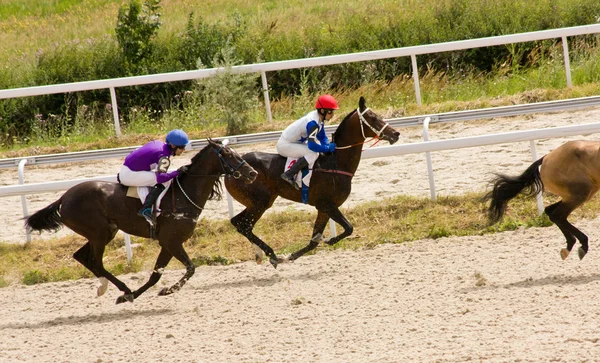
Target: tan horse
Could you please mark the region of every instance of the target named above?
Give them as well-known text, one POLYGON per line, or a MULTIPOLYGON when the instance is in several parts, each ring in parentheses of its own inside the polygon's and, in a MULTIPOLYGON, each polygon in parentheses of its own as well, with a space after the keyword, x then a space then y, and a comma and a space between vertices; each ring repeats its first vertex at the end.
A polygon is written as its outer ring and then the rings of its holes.
POLYGON ((492 224, 500 220, 506 211, 507 203, 525 189, 526 195, 532 196, 541 191, 546 190, 560 197, 560 201, 545 208, 545 212, 549 217, 559 228, 566 238, 567 248, 561 249, 561 256, 563 260, 568 256, 577 240, 582 244, 578 251, 578 255, 581 260, 588 252, 588 237, 566 219, 577 208, 592 198, 599 191, 600 181, 600 142, 594 141, 571 141, 562 145, 535 162, 519 176, 508 176, 499 174, 492 180, 493 188, 483 199, 491 201, 488 209, 489 219, 492 224))

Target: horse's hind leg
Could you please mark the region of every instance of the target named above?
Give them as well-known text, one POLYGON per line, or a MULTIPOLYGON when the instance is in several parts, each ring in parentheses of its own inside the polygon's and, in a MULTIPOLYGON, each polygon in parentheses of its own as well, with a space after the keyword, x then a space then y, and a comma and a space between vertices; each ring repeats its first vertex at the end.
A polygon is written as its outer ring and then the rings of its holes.
MULTIPOLYGON (((104 253, 106 243, 96 243, 95 248, 90 240, 86 244, 73 254, 73 257, 97 277, 105 278, 116 286, 116 287, 125 294, 117 299, 117 303, 128 301, 133 301, 133 296, 131 291, 127 286, 127 285, 113 275, 104 268, 102 260, 102 257, 104 253), (122 302, 118 300, 122 298, 122 302)), ((108 241, 112 240, 113 234, 108 241)))
POLYGON ((301 249, 291 254, 288 258, 291 261, 293 261, 307 253, 313 250, 317 247, 319 243, 323 241, 323 232, 327 224, 329 217, 326 213, 322 211, 318 211, 317 217, 314 225, 313 232, 311 239, 308 245, 301 249))
MULTIPOLYGON (((252 243, 260 248, 269 258, 271 264, 276 268, 278 263, 280 262, 272 248, 269 246, 257 236, 253 232, 254 226, 263 214, 266 209, 253 209, 247 208, 232 218, 231 221, 232 225, 236 228, 239 233, 243 235, 252 243)), ((257 252, 256 257, 257 263, 262 263, 262 257, 257 252)))
POLYGON ((576 200, 571 200, 567 201, 563 200, 549 206, 545 208, 545 211, 551 221, 557 225, 565 237, 567 243, 567 247, 562 249, 560 253, 563 260, 567 258, 575 244, 576 240, 579 240, 581 246, 578 251, 578 255, 581 260, 587 253, 589 248, 587 236, 567 220, 568 216, 587 199, 583 197, 576 200))

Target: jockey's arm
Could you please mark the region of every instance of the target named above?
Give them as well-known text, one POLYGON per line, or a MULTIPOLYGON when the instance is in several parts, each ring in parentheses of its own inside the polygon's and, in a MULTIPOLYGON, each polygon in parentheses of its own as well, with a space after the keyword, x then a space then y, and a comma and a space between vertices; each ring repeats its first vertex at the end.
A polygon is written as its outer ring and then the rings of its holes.
POLYGON ((161 184, 166 182, 178 176, 179 174, 178 170, 174 170, 176 171, 168 172, 163 172, 165 173, 160 172, 156 172, 156 177, 157 183, 161 184))
POLYGON ((321 137, 319 127, 315 121, 312 121, 307 124, 307 135, 308 133, 307 143, 308 147, 311 151, 324 153, 329 151, 328 140, 326 136, 324 141, 321 137), (316 141, 319 139, 320 143, 316 141))

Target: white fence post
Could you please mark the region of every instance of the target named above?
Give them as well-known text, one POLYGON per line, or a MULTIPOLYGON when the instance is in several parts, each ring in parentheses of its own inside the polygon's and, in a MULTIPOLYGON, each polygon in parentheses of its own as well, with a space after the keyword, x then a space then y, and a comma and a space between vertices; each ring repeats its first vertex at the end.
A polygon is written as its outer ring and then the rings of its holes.
POLYGON ((572 86, 571 73, 570 62, 568 44, 567 37, 562 35, 561 39, 562 39, 563 52, 565 68, 566 76, 567 87, 571 88, 572 86))
MULTIPOLYGON (((26 159, 21 159, 18 165, 18 172, 19 184, 23 185, 24 183, 24 168, 25 164, 29 161, 26 159)), ((22 208, 24 217, 28 217, 28 211, 27 204, 26 195, 21 195, 22 208)), ((31 234, 28 228, 26 231, 26 239, 27 243, 31 242, 31 234)))
MULTIPOLYGON (((538 214, 541 215, 544 211, 543 200, 543 196, 541 190, 536 196, 538 214)), ((535 140, 530 140, 530 146, 533 162, 537 161, 538 160, 536 144, 535 145, 535 140)))
MULTIPOLYGON (((436 201, 436 194, 434 176, 432 162, 431 158, 431 154, 428 150, 426 153, 426 157, 428 173, 431 199, 432 201, 436 201)), ((425 142, 429 141, 428 131, 429 123, 432 120, 429 116, 424 119, 423 124, 423 137, 425 142)))
POLYGON ((272 121, 272 116, 270 103, 270 99, 268 89, 268 85, 265 71, 261 71, 261 75, 263 92, 265 105, 267 116, 267 121, 270 122, 272 121))
POLYGON ((111 101, 112 110, 113 114, 116 136, 119 137, 121 136, 121 132, 120 125, 118 109, 117 103, 116 92, 114 87, 110 87, 111 101))
POLYGON ((422 104, 421 99, 420 87, 418 70, 417 66, 416 55, 413 54, 409 57, 411 57, 412 66, 413 70, 413 75, 415 92, 416 100, 417 104, 420 105, 422 104))
POLYGON ((129 265, 131 265, 132 259, 132 252, 131 239, 129 234, 124 232, 123 231, 127 260, 129 265))

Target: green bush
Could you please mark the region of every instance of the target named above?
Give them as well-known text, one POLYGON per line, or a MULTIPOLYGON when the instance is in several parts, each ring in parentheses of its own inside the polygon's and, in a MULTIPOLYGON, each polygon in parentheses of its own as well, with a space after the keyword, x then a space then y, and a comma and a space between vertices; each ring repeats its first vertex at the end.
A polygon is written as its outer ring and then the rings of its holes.
MULTIPOLYGON (((600 13, 600 3, 588 0, 538 0, 531 2, 509 0, 487 1, 452 0, 434 1, 419 7, 405 8, 390 0, 373 3, 369 14, 349 9, 343 14, 337 14, 333 23, 323 16, 326 7, 305 9, 315 20, 310 27, 289 30, 272 18, 239 14, 233 5, 230 17, 223 21, 210 22, 190 12, 185 27, 160 37, 156 36, 161 25, 160 0, 146 0, 142 5, 135 0, 120 8, 115 31, 117 37, 89 40, 64 42, 51 51, 39 53, 36 64, 0 68, 0 89, 72 82, 198 69, 199 65, 215 68, 227 46, 235 49, 233 56, 243 64, 255 63, 258 58, 267 62, 444 42, 596 23, 600 13)), ((0 142, 5 145, 28 142, 43 130, 50 137, 61 137, 66 134, 80 132, 82 124, 88 129, 96 124, 93 120, 82 120, 81 108, 99 110, 111 101, 107 89, 68 95, 61 94, 0 101, 0 142), (54 125, 40 124, 40 120, 51 121, 54 125)), ((538 68, 540 77, 550 80, 552 87, 564 87, 564 75, 545 74, 548 62, 561 61, 559 39, 422 55, 418 55, 419 73, 439 73, 451 79, 461 79, 471 74, 497 73, 510 75, 525 67, 538 68)), ((268 74, 271 97, 292 96, 320 92, 324 90, 353 88, 376 81, 384 83, 412 72, 410 58, 398 58, 274 72, 268 74)), ((121 88, 117 90, 120 111, 126 127, 133 109, 147 110, 149 122, 158 122, 167 111, 198 112, 185 109, 187 103, 182 101, 195 87, 195 82, 185 81, 121 88)), ((586 36, 570 39, 572 58, 586 63, 572 75, 574 82, 592 82, 600 79, 599 64, 592 50, 597 48, 597 36, 586 36)), ((252 88, 243 88, 257 101, 261 96, 261 83, 255 76, 252 88)), ((229 117, 229 133, 244 129, 245 120, 229 117)), ((105 114, 97 111, 85 117, 105 114)), ((195 107, 203 102, 187 102, 195 107)), ((235 114, 245 111, 241 107, 235 114)))

